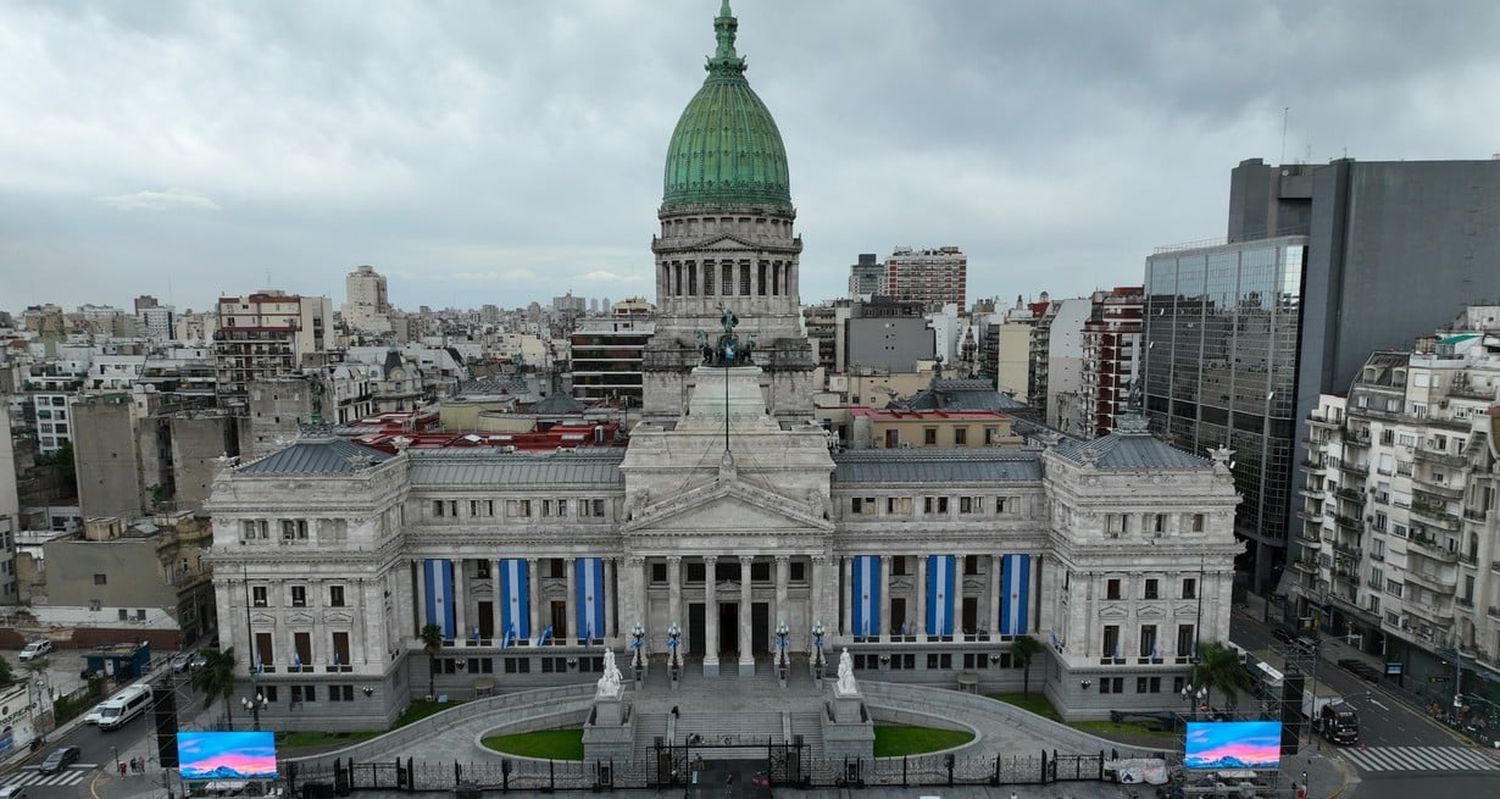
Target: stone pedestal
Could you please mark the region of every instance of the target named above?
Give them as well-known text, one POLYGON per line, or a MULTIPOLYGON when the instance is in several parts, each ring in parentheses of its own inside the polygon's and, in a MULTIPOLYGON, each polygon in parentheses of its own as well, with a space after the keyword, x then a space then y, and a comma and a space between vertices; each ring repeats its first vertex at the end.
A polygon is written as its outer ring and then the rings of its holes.
POLYGON ((585 761, 608 761, 612 759, 617 763, 628 762, 633 756, 635 736, 635 720, 629 704, 620 696, 596 695, 592 713, 583 730, 583 741, 585 761))
POLYGON ((829 763, 841 763, 847 760, 873 760, 874 724, 867 711, 861 693, 841 694, 836 691, 831 701, 832 721, 825 714, 822 721, 825 756, 829 763))

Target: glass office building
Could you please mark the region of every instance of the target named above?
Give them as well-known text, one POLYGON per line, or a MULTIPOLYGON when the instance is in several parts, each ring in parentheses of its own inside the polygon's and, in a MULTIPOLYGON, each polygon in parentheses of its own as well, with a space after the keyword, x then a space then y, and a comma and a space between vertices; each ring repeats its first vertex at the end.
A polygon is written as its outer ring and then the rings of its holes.
POLYGON ((1154 432, 1182 448, 1201 453, 1223 445, 1234 450, 1233 471, 1242 502, 1237 511, 1236 533, 1250 544, 1239 565, 1250 577, 1253 590, 1261 591, 1272 585, 1285 561, 1298 418, 1296 394, 1303 274, 1307 253, 1307 236, 1288 236, 1210 247, 1159 250, 1146 260, 1143 376, 1146 413, 1154 432))

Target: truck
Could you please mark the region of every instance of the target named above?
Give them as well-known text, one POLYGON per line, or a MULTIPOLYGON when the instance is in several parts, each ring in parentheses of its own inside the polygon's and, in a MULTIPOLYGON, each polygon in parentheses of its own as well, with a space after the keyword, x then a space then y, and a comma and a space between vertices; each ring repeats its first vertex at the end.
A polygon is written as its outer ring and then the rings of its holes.
POLYGON ((1358 714, 1354 708, 1341 699, 1323 704, 1314 720, 1315 729, 1331 742, 1343 745, 1358 744, 1360 734, 1358 714))

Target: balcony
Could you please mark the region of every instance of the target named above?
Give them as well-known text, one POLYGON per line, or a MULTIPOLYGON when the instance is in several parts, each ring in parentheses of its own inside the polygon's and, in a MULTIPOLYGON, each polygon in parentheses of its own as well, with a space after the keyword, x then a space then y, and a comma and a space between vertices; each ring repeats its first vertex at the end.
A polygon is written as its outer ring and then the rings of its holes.
POLYGON ((1344 487, 1340 487, 1334 492, 1338 498, 1362 505, 1366 499, 1366 494, 1362 491, 1344 487))
POLYGON ((1477 556, 1473 554, 1460 553, 1458 557, 1458 561, 1463 564, 1473 567, 1477 565, 1477 556))
POLYGON ((1403 575, 1404 580, 1410 584, 1416 584, 1435 592, 1446 595, 1454 593, 1456 586, 1446 582, 1436 575, 1426 574, 1417 570, 1408 570, 1403 575))
POLYGON ((1360 531, 1363 529, 1361 520, 1358 518, 1339 513, 1333 514, 1337 525, 1349 530, 1360 531))
POLYGON ((1417 448, 1414 453, 1415 459, 1448 467, 1459 468, 1467 465, 1468 461, 1466 456, 1447 453, 1442 451, 1423 448, 1417 448))
POLYGON ((1430 604, 1412 601, 1408 601, 1403 604, 1406 611, 1439 625, 1451 624, 1454 618, 1453 608, 1441 608, 1430 604))
POLYGON ((1300 462, 1303 468, 1313 472, 1319 473, 1324 472, 1329 468, 1327 463, 1321 459, 1317 460, 1307 458, 1303 458, 1300 462))
POLYGON ((1339 542, 1335 542, 1333 547, 1337 555, 1347 559, 1358 560, 1362 555, 1362 549, 1358 546, 1339 542))
POLYGON ((1409 545, 1408 552, 1446 563, 1456 563, 1458 552, 1445 548, 1436 541, 1431 539, 1421 539, 1413 537, 1408 539, 1409 545))
POLYGON ((1330 420, 1327 416, 1315 413, 1310 413, 1307 418, 1309 424, 1320 427, 1331 429, 1338 429, 1342 422, 1330 420))
POLYGON ((1357 614, 1365 621, 1374 625, 1378 625, 1380 620, 1377 614, 1367 608, 1360 606, 1353 597, 1348 597, 1334 592, 1328 594, 1328 598, 1347 611, 1357 614))
POLYGON ((1455 598, 1454 602, 1456 607, 1469 610, 1473 610, 1474 604, 1473 599, 1469 597, 1464 597, 1460 596, 1455 598))
POLYGON ((1306 527, 1296 533, 1296 541, 1306 548, 1317 548, 1320 544, 1320 540, 1317 528, 1309 529, 1306 527))
POLYGON ((1341 463, 1340 468, 1344 472, 1365 477, 1369 477, 1369 469, 1367 464, 1350 462, 1346 460, 1341 463))
POLYGON ((1471 522, 1484 523, 1487 519, 1487 511, 1484 509, 1480 509, 1465 507, 1463 511, 1463 518, 1471 522))
POLYGON ((1336 566, 1333 570, 1333 574, 1336 580, 1342 580, 1347 582, 1352 585, 1357 585, 1359 581, 1358 573, 1351 568, 1343 566, 1336 566))
POLYGON ((1317 575, 1319 568, 1317 562, 1311 558, 1298 558, 1290 561, 1292 568, 1297 571, 1307 574, 1317 575))
MULTIPOLYGON (((1428 477, 1412 475, 1412 479, 1417 486, 1416 491, 1426 493, 1441 500, 1460 500, 1463 496, 1463 488, 1453 487, 1445 483, 1434 482, 1428 477)), ((1420 498, 1420 493, 1416 496, 1420 498)))
POLYGON ((1326 495, 1326 489, 1322 488, 1313 488, 1304 486, 1300 489, 1300 493, 1305 497, 1321 504, 1326 495))
POLYGON ((1414 500, 1410 508, 1412 514, 1434 525, 1450 531, 1458 531, 1462 525, 1459 517, 1444 510, 1442 506, 1414 500))

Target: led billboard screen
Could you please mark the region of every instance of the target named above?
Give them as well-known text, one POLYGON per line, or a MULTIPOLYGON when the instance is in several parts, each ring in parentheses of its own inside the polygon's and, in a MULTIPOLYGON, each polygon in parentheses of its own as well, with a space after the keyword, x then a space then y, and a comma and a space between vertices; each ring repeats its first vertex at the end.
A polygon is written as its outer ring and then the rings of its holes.
POLYGON ((278 775, 273 732, 228 732, 180 731, 177 735, 181 777, 185 780, 240 780, 273 778, 278 775))
POLYGON ((1188 722, 1185 742, 1184 767, 1191 769, 1273 769, 1279 767, 1281 746, 1281 723, 1276 721, 1233 721, 1229 722, 1188 722))

